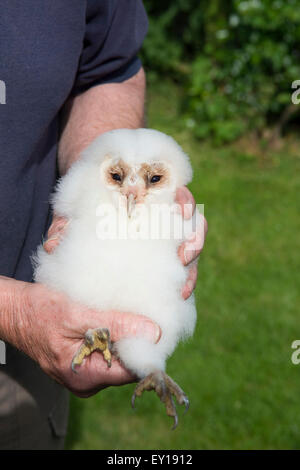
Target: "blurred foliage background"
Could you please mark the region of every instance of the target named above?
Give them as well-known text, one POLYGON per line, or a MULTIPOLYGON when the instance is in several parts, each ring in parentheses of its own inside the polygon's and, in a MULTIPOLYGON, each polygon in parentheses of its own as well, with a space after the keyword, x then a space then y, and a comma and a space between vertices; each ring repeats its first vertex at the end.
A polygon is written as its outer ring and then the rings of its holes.
POLYGON ((168 362, 167 371, 189 396, 192 407, 186 415, 179 409, 179 427, 171 432, 172 421, 165 414, 164 407, 153 393, 145 393, 136 403, 136 410, 131 409, 130 400, 134 385, 107 389, 87 400, 72 397, 70 419, 66 447, 72 449, 300 449, 299 395, 300 385, 300 366, 291 362, 291 343, 300 337, 299 307, 300 303, 300 220, 299 216, 300 162, 297 116, 300 105, 291 107, 291 82, 300 78, 299 60, 300 0, 230 1, 163 0, 159 2, 144 0, 150 19, 150 29, 142 53, 149 83, 147 104, 148 125, 173 136, 190 156, 195 173, 190 188, 197 202, 204 204, 209 230, 204 250, 200 256, 198 284, 195 292, 198 314, 198 322, 194 338, 180 345, 168 362))
POLYGON ((291 104, 291 82, 300 76, 300 5, 298 0, 212 0, 208 2, 193 0, 160 1, 146 0, 145 4, 149 13, 150 26, 143 50, 143 59, 151 80, 164 76, 173 77, 184 89, 185 93, 181 104, 186 125, 191 128, 196 136, 203 139, 210 137, 217 143, 229 142, 250 131, 256 132, 260 136, 268 129, 273 130, 267 134, 272 142, 281 134, 283 126, 295 109, 291 104))

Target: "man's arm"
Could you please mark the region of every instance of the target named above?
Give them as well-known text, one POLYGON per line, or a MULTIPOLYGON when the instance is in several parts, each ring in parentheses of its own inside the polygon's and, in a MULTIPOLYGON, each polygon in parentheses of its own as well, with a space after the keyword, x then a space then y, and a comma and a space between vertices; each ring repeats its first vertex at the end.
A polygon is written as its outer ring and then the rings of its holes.
POLYGON ((100 325, 110 330, 111 338, 113 342, 129 335, 137 335, 142 336, 155 343, 159 340, 161 332, 159 326, 155 324, 149 319, 140 315, 110 311, 95 311, 70 300, 66 295, 51 290, 41 284, 28 283, 0 276, 0 339, 11 344, 36 361, 47 374, 79 396, 84 397, 89 396, 110 385, 119 385, 133 381, 134 377, 122 367, 118 360, 113 358, 111 369, 108 367, 101 354, 93 354, 80 370, 80 374, 73 374, 70 365, 73 357, 80 345, 85 332, 90 328, 96 328, 100 325))
POLYGON ((62 130, 59 144, 58 159, 60 174, 64 175, 73 162, 78 158, 82 150, 86 147, 99 135, 107 131, 120 128, 138 128, 144 126, 145 78, 144 70, 141 68, 138 73, 129 79, 121 83, 110 83, 96 86, 73 98, 69 99, 62 112, 62 130))
MULTIPOLYGON (((23 282, 0 276, 0 338, 18 348, 37 362, 47 374, 80 396, 88 396, 108 385, 128 383, 134 379, 115 359, 110 370, 102 360, 101 356, 95 355, 77 376, 71 371, 70 364, 73 356, 80 344, 85 331, 93 326, 98 327, 100 323, 110 330, 112 341, 116 341, 128 333, 147 337, 154 342, 158 341, 160 336, 160 328, 146 317, 112 311, 108 312, 97 312, 73 302, 65 295, 52 291, 43 285, 23 282)), ((58 158, 60 171, 64 174, 86 146, 98 135, 106 131, 120 127, 135 128, 143 125, 144 113, 145 78, 142 68, 134 77, 122 83, 115 83, 96 86, 68 101, 63 111, 63 126, 59 146, 58 158)))

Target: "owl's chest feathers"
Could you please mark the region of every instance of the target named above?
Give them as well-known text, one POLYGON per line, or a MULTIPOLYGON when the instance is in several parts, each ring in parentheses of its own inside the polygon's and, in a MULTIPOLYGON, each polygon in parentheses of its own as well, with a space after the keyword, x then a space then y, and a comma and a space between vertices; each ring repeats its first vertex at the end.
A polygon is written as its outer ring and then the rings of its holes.
POLYGON ((147 310, 147 314, 151 316, 162 309, 181 301, 181 289, 187 277, 186 268, 182 265, 177 253, 177 248, 180 241, 173 239, 130 238, 120 239, 101 239, 91 224, 74 221, 68 229, 68 233, 56 255, 62 258, 58 261, 62 267, 60 271, 61 280, 69 294, 75 296, 78 300, 99 308, 115 309, 137 312, 147 310))
POLYGON ((96 278, 105 271, 110 278, 114 280, 115 284, 126 275, 127 279, 138 281, 146 280, 156 282, 159 278, 164 280, 167 273, 170 282, 184 271, 177 254, 178 240, 171 239, 151 239, 149 233, 144 233, 140 238, 139 234, 131 235, 126 234, 120 238, 99 238, 98 234, 92 231, 86 232, 81 239, 78 231, 74 228, 74 232, 69 234, 69 238, 65 242, 69 249, 74 251, 74 258, 78 260, 78 268, 85 268, 96 278))

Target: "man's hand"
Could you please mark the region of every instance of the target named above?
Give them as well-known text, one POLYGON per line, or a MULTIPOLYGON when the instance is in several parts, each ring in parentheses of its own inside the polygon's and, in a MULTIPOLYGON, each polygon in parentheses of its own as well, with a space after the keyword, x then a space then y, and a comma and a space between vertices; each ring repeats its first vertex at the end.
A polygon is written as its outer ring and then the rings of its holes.
POLYGON ((120 385, 132 382, 136 379, 113 357, 110 369, 104 360, 102 354, 94 353, 86 359, 80 368, 80 373, 76 374, 71 370, 72 359, 81 344, 85 333, 88 329, 101 327, 109 329, 112 342, 117 341, 123 337, 139 335, 145 337, 154 343, 159 341, 161 333, 159 326, 147 318, 139 315, 114 311, 102 312, 87 308, 70 300, 66 295, 52 291, 42 284, 32 284, 1 277, 0 282, 0 294, 5 314, 1 328, 0 337, 15 346, 36 361, 47 374, 77 395, 83 397, 87 397, 110 385, 120 385))
MULTIPOLYGON (((182 295, 184 299, 187 299, 192 293, 196 285, 197 279, 197 265, 195 262, 203 248, 208 227, 207 222, 204 216, 202 216, 201 222, 197 227, 197 231, 191 239, 181 244, 178 250, 178 254, 181 260, 184 265, 190 265, 188 278, 186 283, 182 290, 182 295)), ((195 207, 195 201, 192 194, 187 187, 182 187, 177 189, 176 197, 176 201, 181 207, 183 217, 186 219, 190 219, 194 213, 195 207)))
MULTIPOLYGON (((198 226, 198 230, 193 238, 181 244, 178 251, 178 254, 183 264, 187 265, 191 264, 187 281, 182 290, 182 295, 184 299, 187 299, 192 293, 196 285, 197 277, 197 266, 194 262, 197 258, 202 250, 204 245, 205 238, 207 231, 207 221, 203 216, 202 223, 198 226)), ((46 252, 51 254, 58 245, 67 227, 68 222, 66 218, 62 217, 54 216, 53 221, 48 232, 48 237, 43 245, 46 252)), ((176 202, 180 205, 182 212, 184 218, 188 219, 192 217, 195 209, 195 201, 191 192, 185 186, 177 189, 176 198, 176 202)))

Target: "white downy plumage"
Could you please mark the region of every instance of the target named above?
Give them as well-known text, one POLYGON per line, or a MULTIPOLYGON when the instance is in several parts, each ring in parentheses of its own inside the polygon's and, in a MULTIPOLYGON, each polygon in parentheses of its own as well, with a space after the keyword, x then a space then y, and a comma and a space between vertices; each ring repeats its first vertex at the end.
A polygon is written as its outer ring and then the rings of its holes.
MULTIPOLYGON (((52 254, 47 254, 40 246, 35 257, 35 279, 69 295, 74 300, 100 310, 116 310, 146 315, 159 324, 162 332, 161 340, 156 345, 142 338, 132 337, 126 338, 114 344, 114 349, 125 367, 142 379, 154 371, 164 371, 166 358, 172 353, 179 340, 192 335, 196 320, 196 313, 193 295, 185 301, 180 294, 186 281, 188 268, 183 266, 178 256, 177 250, 184 237, 174 238, 174 227, 169 237, 163 238, 161 232, 154 240, 149 221, 151 210, 155 204, 169 208, 174 205, 174 197, 177 188, 186 184, 192 179, 192 170, 188 157, 172 138, 158 131, 147 129, 119 129, 102 134, 84 151, 80 158, 59 182, 53 197, 53 209, 56 214, 67 217, 70 221, 62 241, 52 254), (123 229, 127 223, 127 232, 118 232, 115 238, 107 235, 112 226, 123 229), (110 228, 104 224, 103 220, 110 221, 110 228), (125 218, 118 217, 125 209, 125 218), (111 217, 112 213, 118 218, 111 217)), ((172 210, 173 222, 184 225, 185 237, 195 229, 195 217, 185 222, 179 213, 172 210)))

